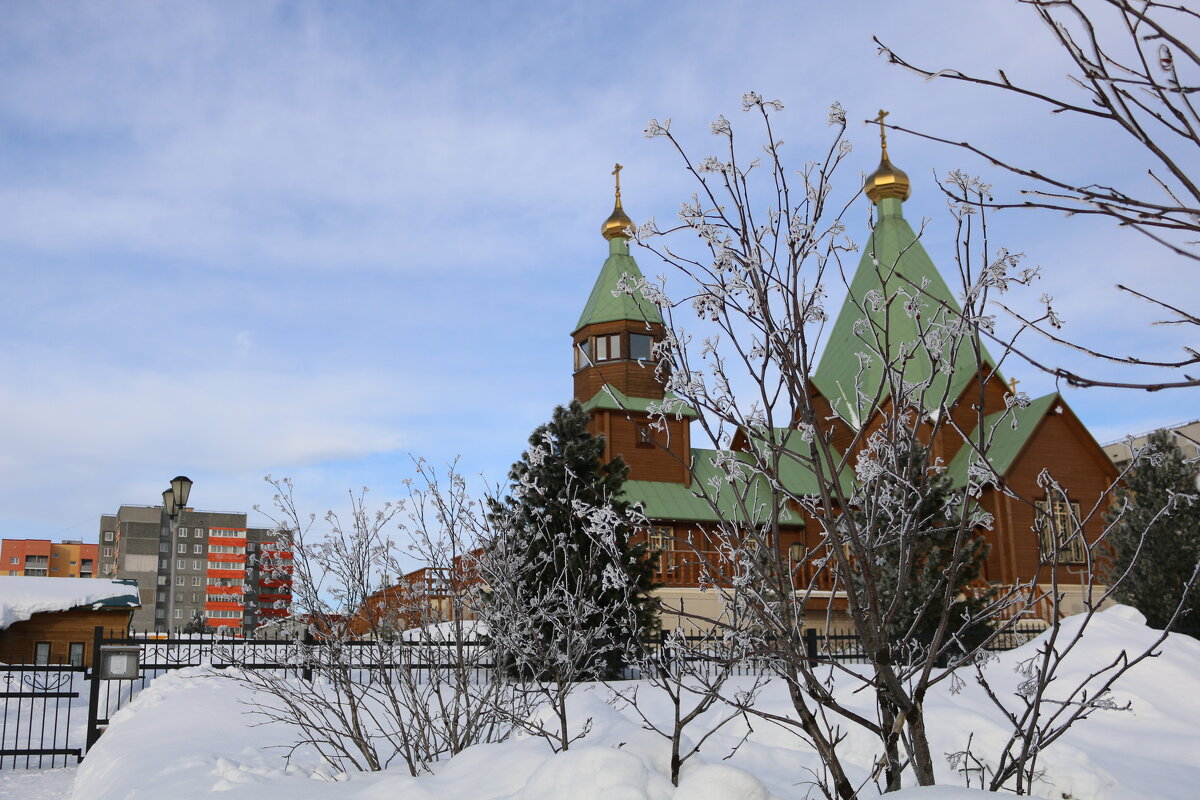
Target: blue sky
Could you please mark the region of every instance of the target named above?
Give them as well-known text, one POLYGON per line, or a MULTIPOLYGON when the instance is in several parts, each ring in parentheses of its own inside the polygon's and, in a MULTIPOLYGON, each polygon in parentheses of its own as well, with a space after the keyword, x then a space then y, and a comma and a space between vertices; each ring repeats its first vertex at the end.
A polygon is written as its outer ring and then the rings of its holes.
MULTIPOLYGON (((797 168, 827 145, 826 107, 836 99, 848 109, 854 143, 845 189, 878 163, 877 134, 859 123, 886 106, 897 122, 972 141, 1070 176, 1139 180, 1147 164, 1120 140, 1005 98, 922 81, 877 57, 872 33, 921 64, 992 70, 1065 91, 1065 65, 1031 15, 1009 0, 842 3, 65 3, 12 5, 0 36, 0 375, 0 536, 95 538, 98 516, 124 503, 154 503, 171 475, 190 474, 197 507, 238 511, 271 500, 263 475, 293 476, 302 502, 316 512, 339 503, 349 487, 370 486, 377 501, 398 496, 413 453, 441 463, 460 455, 466 472, 500 480, 533 428, 571 395, 569 334, 607 251, 597 229, 611 208, 611 164, 621 161, 626 208, 635 220, 671 218, 692 187, 666 143, 642 137, 647 119, 668 117, 697 154, 712 146, 706 124, 720 113, 740 124, 740 95, 751 88, 786 103, 779 128, 797 168)), ((1014 213, 995 218, 992 237, 1045 269, 1025 308, 1043 292, 1054 295, 1072 334, 1106 349, 1174 356, 1182 334, 1148 328, 1153 315, 1112 291, 1113 283, 1133 280, 1194 310, 1200 303, 1193 268, 1102 222, 1014 213)), ((914 179, 908 219, 928 219, 927 250, 948 269, 952 229, 932 177, 962 166, 1005 188, 1004 178, 954 151, 896 136, 891 155, 914 179)), ((1155 394, 1063 390, 1099 440, 1199 416, 1196 391, 1155 394)), ((1055 388, 1044 376, 1010 368, 1032 394, 1055 388)), ((1038 346, 1049 361, 1105 371, 1068 353, 1038 346)), ((846 219, 864 240, 868 213, 864 200, 846 219)), ((663 271, 648 254, 635 254, 648 275, 663 271)))

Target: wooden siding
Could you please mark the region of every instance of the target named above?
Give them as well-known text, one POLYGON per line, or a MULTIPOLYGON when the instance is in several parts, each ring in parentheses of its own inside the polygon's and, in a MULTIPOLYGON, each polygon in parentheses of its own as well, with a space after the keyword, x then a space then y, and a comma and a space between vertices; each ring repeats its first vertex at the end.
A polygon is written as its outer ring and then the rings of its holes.
POLYGON ((640 443, 639 425, 649 425, 648 415, 620 411, 596 410, 588 427, 591 433, 605 437, 605 460, 621 455, 630 469, 628 479, 689 484, 690 480, 690 428, 688 420, 667 419, 666 430, 648 430, 654 444, 640 443))
MULTIPOLYGON (((996 535, 1004 539, 996 542, 999 551, 991 557, 999 560, 999 578, 991 576, 995 569, 989 569, 989 579, 1009 583, 1028 580, 1038 574, 1041 581, 1049 578, 1048 569, 1040 566, 1038 535, 1033 529, 1035 518, 1034 502, 1045 499, 1045 491, 1038 484, 1038 475, 1045 469, 1066 490, 1071 501, 1079 503, 1083 517, 1092 516, 1084 524, 1085 539, 1091 544, 1102 534, 1104 527, 1103 513, 1110 501, 1106 497, 1097 510, 1097 505, 1116 479, 1117 472, 1102 450, 1066 405, 1059 402, 1043 419, 1005 477, 1007 486, 1021 498, 997 497, 994 490, 989 490, 990 500, 984 504, 995 514, 999 508, 996 535)), ((1060 582, 1080 583, 1078 569, 1060 570, 1060 582)))
POLYGON ((830 402, 815 386, 812 390, 812 406, 817 426, 820 431, 831 436, 830 442, 838 452, 844 454, 851 444, 855 436, 855 430, 838 415, 834 411, 830 402))
MULTIPOLYGON (((701 576, 717 577, 718 583, 726 587, 732 575, 729 562, 720 559, 717 539, 709 529, 686 522, 654 520, 655 526, 671 529, 670 545, 660 553, 658 568, 653 578, 665 588, 693 588, 701 585, 701 576)), ((785 552, 794 544, 814 546, 817 535, 810 543, 808 531, 814 529, 811 524, 807 527, 787 527, 780 530, 780 549, 785 552)), ((807 557, 796 572, 795 584, 798 589, 806 588, 819 570, 810 562, 819 555, 814 552, 807 557)), ((832 587, 825 572, 817 576, 819 590, 827 590, 832 587)), ((644 534, 633 536, 633 542, 645 542, 644 534)))
POLYGON ((941 429, 932 449, 932 456, 941 458, 944 464, 949 464, 964 444, 963 435, 969 436, 977 429, 980 418, 978 407, 980 403, 980 388, 982 382, 983 394, 983 417, 1006 409, 1005 397, 1010 394, 1009 389, 998 378, 984 373, 982 378, 978 375, 971 380, 955 403, 951 406, 950 415, 953 425, 946 425, 941 429))
MULTIPOLYGON (((655 378, 654 364, 623 359, 601 362, 574 372, 574 397, 582 403, 589 401, 607 382, 628 396, 657 399, 661 399, 664 394, 663 386, 655 378)), ((656 340, 663 338, 663 327, 656 323, 648 324, 638 321, 621 320, 585 326, 572 338, 572 368, 574 368, 575 349, 578 344, 593 336, 615 333, 636 333, 652 335, 656 340)), ((628 337, 623 337, 622 356, 628 356, 628 337)))
POLYGON ((0 633, 0 662, 14 664, 34 664, 36 642, 51 642, 50 663, 69 663, 69 644, 75 642, 84 643, 84 664, 90 663, 94 630, 97 625, 109 630, 127 630, 132 619, 133 609, 108 609, 94 610, 89 608, 55 612, 45 612, 34 614, 29 620, 15 623, 0 633))

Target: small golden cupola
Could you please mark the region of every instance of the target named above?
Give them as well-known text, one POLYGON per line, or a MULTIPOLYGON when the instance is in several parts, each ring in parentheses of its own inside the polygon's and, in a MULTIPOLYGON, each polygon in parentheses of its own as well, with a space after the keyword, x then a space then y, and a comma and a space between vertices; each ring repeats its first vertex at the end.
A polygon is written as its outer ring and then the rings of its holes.
POLYGON ((894 198, 904 201, 910 196, 911 186, 908 176, 901 170, 892 165, 888 156, 884 118, 890 113, 880 109, 879 116, 872 122, 879 122, 882 156, 879 167, 866 178, 864 189, 871 202, 877 204, 884 198, 894 198))
POLYGON ((616 179, 615 201, 614 210, 602 225, 601 232, 604 238, 611 241, 614 237, 629 238, 627 230, 633 226, 632 221, 624 211, 621 203, 620 178, 619 174, 623 166, 617 163, 612 173, 616 179))

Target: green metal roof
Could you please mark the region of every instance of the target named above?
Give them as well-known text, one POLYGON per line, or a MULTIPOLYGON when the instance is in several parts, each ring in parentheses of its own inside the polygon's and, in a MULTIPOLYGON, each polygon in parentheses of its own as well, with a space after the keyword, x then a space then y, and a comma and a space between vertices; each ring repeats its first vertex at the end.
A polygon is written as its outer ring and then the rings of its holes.
POLYGON ((638 294, 634 296, 618 289, 618 284, 625 275, 637 280, 643 276, 634 259, 629 253, 628 242, 622 237, 615 237, 609 241, 610 253, 603 266, 576 326, 574 332, 590 324, 623 320, 663 323, 659 307, 638 294))
MULTIPOLYGON (((971 435, 970 440, 978 444, 983 436, 991 435, 990 441, 986 441, 988 461, 998 475, 1005 476, 1044 416, 1059 397, 1057 393, 1052 393, 1031 401, 1028 406, 1015 408, 1010 412, 997 412, 984 418, 982 432, 977 428, 971 435), (1001 421, 1003 414, 1010 414, 1008 419, 1001 421)), ((966 486, 970 462, 977 458, 974 447, 963 445, 946 470, 955 487, 966 486)))
MULTIPOLYGON (((953 321, 939 305, 938 300, 954 311, 961 311, 960 305, 927 254, 917 236, 902 215, 902 201, 885 197, 877 206, 878 218, 850 287, 849 294, 831 330, 813 381, 840 415, 857 428, 864 422, 865 407, 856 390, 859 380, 863 394, 872 399, 886 376, 877 351, 884 350, 892 363, 905 352, 911 354, 904 368, 903 381, 912 384, 931 381, 925 395, 935 405, 946 390, 948 402, 954 402, 978 371, 969 342, 960 342, 951 374, 947 377, 920 344, 919 326, 935 321, 953 321), (861 324, 866 295, 874 290, 889 301, 869 313, 873 325, 861 324), (903 306, 915 295, 921 308, 917 319, 908 314, 903 306), (870 363, 860 369, 859 353, 871 353, 870 363), (886 332, 888 341, 874 342, 886 332)), ((987 365, 995 365, 985 349, 982 358, 987 365)), ((950 356, 948 344, 941 352, 946 359, 950 356)), ((886 399, 889 393, 885 387, 879 401, 886 399)))
POLYGON ((660 400, 651 398, 631 397, 622 392, 607 382, 593 397, 583 404, 583 411, 590 411, 597 409, 605 410, 632 411, 647 414, 650 404, 666 405, 670 410, 666 416, 681 416, 687 418, 697 418, 697 413, 689 406, 682 404, 677 407, 669 402, 678 398, 671 393, 666 393, 664 398, 660 400))
MULTIPOLYGON (((761 519, 765 517, 761 508, 742 508, 740 502, 743 498, 748 504, 769 502, 771 498, 770 488, 765 478, 759 474, 753 477, 749 486, 742 480, 734 487, 727 482, 726 468, 717 464, 731 457, 750 464, 754 458, 749 454, 707 449, 692 449, 692 485, 653 481, 629 480, 624 483, 624 500, 643 504, 645 514, 651 519, 712 522, 723 520, 734 522, 748 518, 761 519), (710 500, 715 501, 716 510, 710 500)), ((793 496, 816 494, 819 489, 817 478, 803 463, 786 457, 780 459, 779 474, 781 485, 793 496)), ((792 445, 808 447, 793 430, 786 441, 790 449, 792 445)))
POLYGON ((81 608, 104 609, 118 609, 139 608, 141 604, 138 588, 138 581, 134 579, 110 579, 111 583, 130 587, 130 592, 115 595, 84 604, 81 608))

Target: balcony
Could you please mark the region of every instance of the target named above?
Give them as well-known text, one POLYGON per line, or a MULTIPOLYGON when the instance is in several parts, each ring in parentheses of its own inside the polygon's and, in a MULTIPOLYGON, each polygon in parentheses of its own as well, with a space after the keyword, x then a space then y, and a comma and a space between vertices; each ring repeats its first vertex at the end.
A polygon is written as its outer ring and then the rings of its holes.
MULTIPOLYGON (((733 564, 728 557, 714 551, 667 550, 661 551, 657 570, 654 574, 654 580, 663 584, 664 588, 696 588, 705 585, 729 586, 733 571, 733 564)), ((810 559, 806 559, 796 566, 793 572, 793 585, 798 590, 812 589, 822 592, 833 591, 830 569, 817 568, 810 559)))

